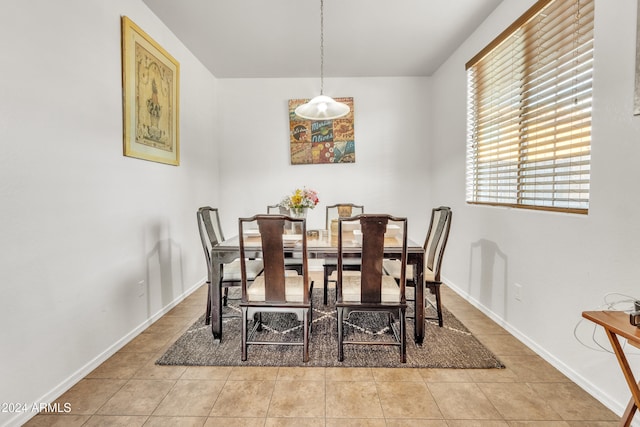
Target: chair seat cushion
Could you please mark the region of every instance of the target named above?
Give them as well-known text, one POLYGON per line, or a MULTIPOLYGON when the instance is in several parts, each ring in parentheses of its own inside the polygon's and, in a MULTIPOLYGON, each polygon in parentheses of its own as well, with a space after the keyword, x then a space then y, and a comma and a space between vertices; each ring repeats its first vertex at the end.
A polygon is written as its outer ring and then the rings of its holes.
MULTIPOLYGON (((343 257, 343 265, 350 265, 348 266, 361 265, 362 262, 360 257, 343 257)), ((325 258, 323 264, 325 266, 337 266, 337 258, 325 258)))
MULTIPOLYGON (((348 276, 358 276, 362 273, 359 271, 353 270, 343 270, 343 277, 348 276)), ((333 271, 330 275, 328 279, 330 281, 337 281, 337 271, 333 271)))
MULTIPOLYGON (((231 262, 223 264, 223 282, 232 281, 241 281, 241 272, 240 259, 236 259, 231 262)), ((251 281, 255 279, 263 270, 263 264, 262 260, 246 260, 246 264, 247 280, 251 281)))
MULTIPOLYGON (((304 292, 304 285, 303 276, 298 275, 295 271, 285 273, 285 297, 287 302, 303 302, 304 292)), ((247 285, 247 297, 248 301, 256 302, 259 301, 265 301, 265 283, 264 276, 260 275, 252 282, 247 285)))
MULTIPOLYGON (((385 259, 383 262, 383 267, 386 273, 396 279, 400 279, 401 266, 401 262, 398 260, 385 259)), ((423 276, 425 281, 434 281, 435 277, 434 272, 425 266, 423 276)), ((408 263, 406 270, 406 280, 412 281, 414 277, 414 265, 408 263)))
MULTIPOLYGON (((360 272, 353 271, 355 272, 343 272, 342 289, 342 302, 352 302, 357 303, 361 301, 361 276, 360 272)), ((394 278, 387 275, 382 275, 381 300, 382 303, 399 303, 401 299, 400 292, 400 288, 394 278)))

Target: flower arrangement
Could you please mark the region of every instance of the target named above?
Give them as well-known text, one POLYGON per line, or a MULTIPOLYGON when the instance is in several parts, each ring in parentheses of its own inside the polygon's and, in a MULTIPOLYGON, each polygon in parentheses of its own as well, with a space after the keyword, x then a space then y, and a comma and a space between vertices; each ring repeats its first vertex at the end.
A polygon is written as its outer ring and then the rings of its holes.
POLYGON ((318 194, 317 191, 304 187, 303 189, 298 188, 290 195, 284 197, 280 203, 280 206, 290 209, 296 209, 309 208, 313 209, 319 202, 318 194))

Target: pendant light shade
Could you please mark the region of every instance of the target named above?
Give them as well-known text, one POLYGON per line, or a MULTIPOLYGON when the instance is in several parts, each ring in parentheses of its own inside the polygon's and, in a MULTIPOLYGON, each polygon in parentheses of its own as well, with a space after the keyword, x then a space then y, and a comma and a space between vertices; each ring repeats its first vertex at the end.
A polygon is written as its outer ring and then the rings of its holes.
POLYGON ((308 102, 299 106, 295 110, 295 114, 301 118, 313 120, 330 120, 339 118, 347 115, 350 111, 349 105, 336 101, 330 97, 324 95, 320 95, 315 97, 308 102))
POLYGON ((315 97, 308 102, 299 106, 295 110, 295 114, 301 118, 313 120, 331 120, 346 116, 350 111, 349 105, 336 101, 332 98, 323 94, 324 60, 324 20, 323 9, 324 0, 320 0, 320 42, 320 68, 321 86, 320 95, 315 97))

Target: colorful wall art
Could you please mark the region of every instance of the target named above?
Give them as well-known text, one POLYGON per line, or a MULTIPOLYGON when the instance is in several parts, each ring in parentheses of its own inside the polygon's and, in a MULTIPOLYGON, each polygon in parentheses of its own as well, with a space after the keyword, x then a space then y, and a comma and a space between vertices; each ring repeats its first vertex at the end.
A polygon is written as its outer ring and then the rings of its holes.
POLYGON ((335 100, 347 104, 351 109, 347 116, 333 120, 321 120, 317 121, 300 118, 294 112, 295 108, 302 104, 306 103, 309 99, 293 99, 289 101, 290 144, 291 164, 295 165, 304 164, 349 163, 355 163, 354 115, 354 107, 353 98, 348 97, 344 98, 335 98, 335 100))

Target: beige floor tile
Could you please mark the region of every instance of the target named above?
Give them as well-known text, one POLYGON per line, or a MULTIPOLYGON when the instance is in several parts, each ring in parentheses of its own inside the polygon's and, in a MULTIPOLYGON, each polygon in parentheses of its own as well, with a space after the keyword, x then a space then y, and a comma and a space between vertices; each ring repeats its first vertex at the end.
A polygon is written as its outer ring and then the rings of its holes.
POLYGON ((415 381, 420 382, 424 382, 423 378, 418 368, 403 368, 399 369, 387 368, 380 368, 372 370, 373 377, 376 382, 391 381, 398 381, 411 382, 415 381))
POLYGON ((375 382, 361 381, 350 381, 346 382, 338 381, 333 382, 327 382, 326 407, 326 417, 331 418, 383 418, 384 416, 381 405, 375 382))
POLYGON ((464 325, 474 334, 492 335, 509 335, 509 333, 503 328, 490 319, 486 317, 479 318, 475 318, 469 319, 464 321, 464 325))
POLYGON ((145 331, 137 336, 120 350, 122 352, 153 353, 157 352, 167 344, 172 337, 171 335, 167 335, 163 333, 151 332, 145 331))
POLYGON ((266 421, 265 418, 242 418, 220 417, 209 417, 205 423, 204 427, 264 427, 266 421))
MULTIPOLYGON (((508 423, 509 427, 570 427, 565 421, 511 421, 508 423)), ((583 425, 580 425, 580 427, 587 427, 583 425)))
POLYGON ((285 380, 296 380, 319 381, 325 381, 325 367, 282 367, 278 369, 277 379, 278 381, 285 380))
POLYGON ((275 381, 263 381, 259 380, 251 381, 236 381, 228 380, 219 395, 209 416, 232 417, 259 417, 264 418, 266 417, 269 405, 275 384, 275 381))
POLYGON ((238 367, 234 367, 230 373, 228 379, 235 381, 240 381, 277 380, 279 367, 263 367, 243 366, 238 367))
POLYGON ((145 422, 144 427, 202 427, 208 418, 204 417, 162 417, 152 416, 145 422))
POLYGON ((156 359, 154 358, 144 365, 135 373, 133 378, 138 379, 176 379, 180 378, 186 370, 186 366, 164 366, 155 364, 156 359))
POLYGON ((386 427, 387 425, 384 419, 380 418, 376 419, 370 418, 331 418, 327 418, 325 424, 326 427, 386 427))
POLYGON ((183 379, 210 380, 227 380, 234 367, 226 366, 191 366, 186 368, 184 372, 180 378, 183 379))
POLYGON ((482 334, 479 333, 475 334, 476 338, 498 357, 516 355, 535 355, 535 353, 512 335, 482 334))
POLYGON ((472 382, 480 383, 487 382, 513 382, 517 381, 517 375, 508 364, 505 369, 472 369, 466 370, 472 382))
POLYGON ((174 316, 172 317, 163 316, 148 328, 145 332, 153 333, 157 333, 164 334, 168 336, 176 334, 181 332, 187 329, 193 322, 186 318, 174 316))
POLYGON ((492 404, 484 395, 477 385, 473 383, 429 383, 428 387, 430 391, 445 419, 450 420, 501 420, 502 416, 498 412, 492 404))
POLYGON ((42 414, 38 414, 25 423, 22 427, 76 427, 83 426, 89 419, 91 415, 64 415, 42 414))
POLYGON ((447 423, 448 427, 509 427, 508 422, 499 420, 448 420, 447 423))
POLYGON ((470 371, 474 370, 460 369, 444 369, 424 368, 420 368, 419 372, 423 379, 427 382, 471 382, 470 371))
POLYGON ((539 355, 518 355, 516 356, 504 356, 500 358, 507 367, 515 374, 519 382, 569 382, 570 380, 563 374, 545 361, 539 355))
POLYGON ((89 378, 123 379, 132 378, 138 370, 148 362, 153 359, 154 355, 150 353, 122 352, 118 352, 111 357, 86 376, 89 378))
POLYGON ((267 418, 264 426, 267 427, 325 427, 325 422, 324 418, 267 418))
POLYGON ((565 382, 567 383, 529 383, 530 387, 546 400, 555 411, 560 414, 564 420, 601 421, 614 421, 619 419, 616 414, 607 409, 585 391, 573 383, 565 382))
POLYGON ((136 427, 143 426, 148 418, 147 416, 138 416, 116 415, 108 416, 110 415, 93 415, 82 427, 136 427))
POLYGON ((617 421, 567 421, 567 425, 570 427, 617 427, 621 424, 619 420, 617 421))
POLYGON ((330 367, 325 369, 325 377, 327 381, 374 381, 373 373, 371 368, 341 368, 339 367, 337 368, 330 367))
POLYGON ((154 416, 200 416, 204 417, 208 416, 212 409, 213 405, 224 385, 224 381, 182 380, 178 380, 153 413, 154 416))
POLYGON ((72 414, 93 414, 109 399, 126 384, 126 380, 106 379, 83 379, 55 401, 63 405, 69 404, 72 414))
POLYGON ((449 425, 447 421, 441 420, 410 419, 409 419, 386 419, 386 427, 448 427, 449 425))
POLYGON ((412 418, 435 419, 442 419, 443 416, 425 383, 421 382, 378 382, 376 386, 383 413, 385 418, 412 418))
POLYGON ((176 382, 172 380, 140 380, 134 379, 126 383, 123 387, 96 412, 102 415, 116 415, 120 414, 129 415, 151 415, 158 405, 176 382))
POLYGON ((206 308, 204 305, 184 304, 179 304, 166 313, 165 316, 170 317, 184 317, 190 319, 196 320, 200 316, 204 314, 206 308))
POLYGON ((482 383, 477 385, 484 394, 493 404, 505 420, 542 420, 561 421, 560 415, 551 408, 547 402, 543 399, 530 387, 526 384, 522 383, 482 383))
POLYGON ((320 404, 325 400, 325 381, 294 381, 277 381, 274 388, 267 415, 268 418, 281 417, 293 417, 306 418, 325 417, 324 405, 320 404))

